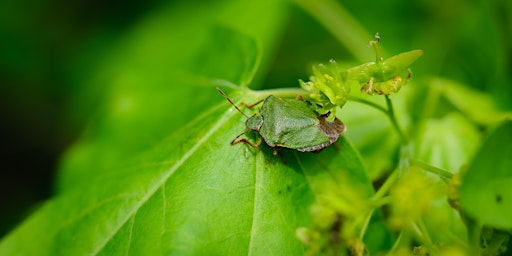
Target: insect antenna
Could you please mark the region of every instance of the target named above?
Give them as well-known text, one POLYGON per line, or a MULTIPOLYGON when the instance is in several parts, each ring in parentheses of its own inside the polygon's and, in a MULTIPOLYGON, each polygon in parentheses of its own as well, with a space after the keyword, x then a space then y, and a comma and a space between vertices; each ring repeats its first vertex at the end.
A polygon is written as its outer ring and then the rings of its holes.
POLYGON ((218 87, 216 87, 217 91, 232 105, 234 106, 236 110, 237 110, 243 115, 247 118, 249 118, 249 116, 248 116, 238 108, 228 96, 218 87))

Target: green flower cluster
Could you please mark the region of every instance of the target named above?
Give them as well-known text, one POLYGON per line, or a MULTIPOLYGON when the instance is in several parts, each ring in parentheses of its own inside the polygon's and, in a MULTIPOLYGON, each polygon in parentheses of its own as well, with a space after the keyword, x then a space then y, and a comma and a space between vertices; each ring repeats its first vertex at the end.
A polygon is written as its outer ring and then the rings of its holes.
POLYGON ((337 107, 342 108, 347 101, 350 94, 350 83, 358 83, 361 87, 361 92, 373 95, 389 95, 397 92, 410 80, 412 73, 408 67, 420 57, 424 53, 420 50, 415 50, 399 54, 385 60, 381 57, 378 45, 380 38, 377 33, 376 38, 378 40, 370 42, 370 46, 374 47, 376 55, 376 61, 367 63, 344 70, 339 67, 333 59, 327 65, 321 64, 313 66, 313 74, 307 82, 299 80, 301 88, 309 92, 308 99, 315 107, 316 111, 320 114, 324 114, 331 113, 330 120, 334 120, 337 107))
POLYGON ((304 255, 346 255, 346 252, 350 252, 350 255, 367 255, 367 249, 360 234, 365 232, 363 230, 374 207, 368 198, 362 196, 361 189, 348 183, 341 186, 334 184, 325 184, 321 191, 317 196, 316 202, 311 206, 310 211, 312 218, 312 224, 308 227, 301 227, 296 232, 297 237, 306 245, 308 249, 304 255))
MULTIPOLYGON (((420 57, 424 53, 420 50, 412 50, 414 51, 405 52, 384 60, 379 55, 376 62, 370 62, 351 68, 347 70, 347 77, 358 81, 361 86, 361 92, 372 95, 389 95, 398 92, 402 86, 406 85, 409 80, 411 79, 412 73, 408 67, 420 57)), ((375 42, 373 47, 377 48, 377 44, 375 42)), ((377 54, 380 51, 376 50, 377 54)))
POLYGON ((310 78, 310 81, 306 82, 299 80, 301 87, 310 92, 308 99, 312 102, 319 114, 325 114, 331 112, 330 119, 334 120, 336 109, 336 107, 343 107, 346 102, 350 93, 350 87, 346 80, 346 72, 341 71, 339 67, 334 60, 331 60, 328 65, 320 64, 313 66, 313 74, 310 78))

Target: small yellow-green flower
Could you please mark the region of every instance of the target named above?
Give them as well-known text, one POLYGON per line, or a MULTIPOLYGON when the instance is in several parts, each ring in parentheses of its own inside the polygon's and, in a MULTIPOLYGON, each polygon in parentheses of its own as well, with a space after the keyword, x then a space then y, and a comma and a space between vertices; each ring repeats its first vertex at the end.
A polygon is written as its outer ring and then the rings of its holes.
POLYGON ((437 192, 436 187, 432 179, 426 176, 421 170, 413 168, 399 180, 391 190, 390 192, 391 200, 391 215, 389 221, 390 226, 394 229, 398 229, 403 228, 409 224, 419 220, 426 212, 429 208, 433 199, 435 198, 437 192))
POLYGON ((346 73, 339 68, 335 61, 331 60, 328 65, 320 64, 313 66, 313 74, 310 78, 310 81, 306 82, 299 80, 301 87, 309 92, 308 99, 314 106, 319 114, 326 114, 331 112, 330 118, 334 120, 336 109, 336 107, 343 107, 347 101, 350 91, 350 87, 345 78, 346 73))

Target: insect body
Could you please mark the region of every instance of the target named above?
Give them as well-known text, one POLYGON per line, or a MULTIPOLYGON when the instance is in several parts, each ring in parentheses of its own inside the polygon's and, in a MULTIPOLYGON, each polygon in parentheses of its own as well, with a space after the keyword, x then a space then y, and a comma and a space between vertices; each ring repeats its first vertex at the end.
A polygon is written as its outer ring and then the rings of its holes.
MULTIPOLYGON (((283 99, 270 95, 264 100, 260 110, 260 114, 256 114, 248 118, 246 122, 247 131, 236 137, 231 143, 232 145, 243 142, 255 147, 259 146, 261 142, 261 138, 271 147, 280 147, 294 149, 298 151, 305 152, 318 151, 334 143, 345 131, 346 127, 339 119, 335 118, 334 121, 328 121, 329 114, 319 115, 317 113, 308 102, 302 100, 292 99, 283 99), (257 143, 253 144, 241 136, 251 130, 257 131, 261 136, 257 143)), ((217 88, 220 93, 240 112, 245 115, 221 90, 217 88)), ((262 102, 260 101, 248 107, 252 107, 262 102)))

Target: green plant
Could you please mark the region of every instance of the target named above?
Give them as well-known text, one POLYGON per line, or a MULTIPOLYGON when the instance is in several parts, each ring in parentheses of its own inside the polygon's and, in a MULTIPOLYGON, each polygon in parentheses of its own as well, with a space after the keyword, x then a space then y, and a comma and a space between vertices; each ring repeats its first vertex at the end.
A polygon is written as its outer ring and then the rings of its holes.
MULTIPOLYGON (((413 67, 415 77, 405 86, 411 74, 407 69, 422 53, 413 51, 384 60, 380 56, 389 56, 384 49, 376 50, 376 63, 370 63, 372 51, 364 47, 372 36, 336 2, 331 0, 282 2, 269 1, 228 1, 208 4, 200 9, 195 3, 162 10, 150 16, 118 42, 98 63, 97 69, 78 95, 76 105, 85 105, 96 90, 105 95, 97 118, 92 121, 83 137, 63 158, 57 178, 55 196, 46 202, 0 242, 0 255, 94 255, 131 254, 244 255, 357 254, 423 255, 450 255, 472 253, 495 256, 509 246, 511 206, 511 113, 500 109, 496 99, 465 84, 436 76, 426 77, 439 64, 431 61, 423 69, 413 67), (255 149, 243 145, 231 146, 229 142, 244 129, 245 120, 214 91, 217 86, 232 90, 230 95, 236 103, 257 101, 270 95, 295 97, 299 93, 315 104, 318 114, 333 113, 348 126, 347 132, 337 143, 317 154, 280 150, 286 165, 265 145, 255 149), (283 65, 270 64, 289 14, 298 5, 326 28, 358 62, 339 60, 322 66, 316 65, 309 82, 300 82, 302 87, 271 89, 272 73, 264 84, 265 71, 282 72, 283 65), (390 63, 399 63, 381 76, 375 75, 390 63), (481 144, 482 132, 489 133, 481 144), (249 90, 259 86, 266 90, 249 90)), ((507 82, 504 68, 492 70, 507 82)), ((424 58, 441 53, 425 50, 424 58)), ((308 30, 312 38, 322 27, 308 30)), ((309 34, 301 32, 300 38, 307 42, 309 34)), ((301 76, 292 71, 293 82, 301 76)), ((458 69, 445 65, 448 72, 458 69)))
POLYGON ((392 254, 444 254, 449 255, 456 253, 463 255, 475 254, 488 255, 498 255, 506 251, 511 232, 510 205, 503 201, 503 196, 512 194, 505 188, 509 181, 512 165, 507 156, 512 150, 508 143, 512 138, 512 121, 509 117, 493 131, 473 160, 467 172, 463 170, 454 176, 453 173, 431 165, 416 159, 409 136, 402 130, 396 118, 390 94, 397 93, 410 78, 411 71, 403 78, 399 74, 421 55, 421 51, 416 50, 394 56, 386 60, 382 60, 376 40, 370 43, 376 49, 377 61, 340 71, 334 62, 330 68, 315 69, 310 83, 301 82, 302 86, 311 92, 310 100, 323 112, 322 108, 344 107, 346 100, 338 101, 334 99, 347 99, 366 104, 383 112, 389 119, 400 138, 401 150, 399 158, 400 165, 388 175, 373 197, 362 197, 358 187, 338 179, 336 185, 326 186, 316 193, 317 199, 311 210, 313 222, 309 228, 299 229, 298 237, 311 249, 306 254, 349 255, 364 255, 381 251, 392 254), (428 215, 435 201, 443 198, 448 199, 443 206, 450 204, 458 212, 468 231, 468 242, 453 238, 462 236, 449 228, 436 235, 446 235, 452 237, 445 240, 432 239, 433 227, 425 222, 437 222, 442 225, 454 225, 436 216, 428 215), (367 248, 365 244, 371 244, 372 240, 385 239, 366 233, 369 225, 376 224, 371 221, 387 223, 389 231, 399 233, 392 248, 367 248), (382 107, 359 97, 348 95, 349 90, 339 90, 352 81, 361 88, 361 94, 384 95, 387 107, 382 107), (371 217, 380 216, 377 212, 383 207, 389 210, 389 214, 379 220, 371 217), (416 241, 417 247, 411 250, 412 241, 416 241), (493 165, 495 169, 491 174, 487 169, 493 165), (477 193, 473 192, 483 188, 487 188, 477 193), (490 210, 481 210, 482 205, 490 210), (499 152, 492 151, 499 148, 499 152), (440 184, 444 180, 444 186, 440 184))

